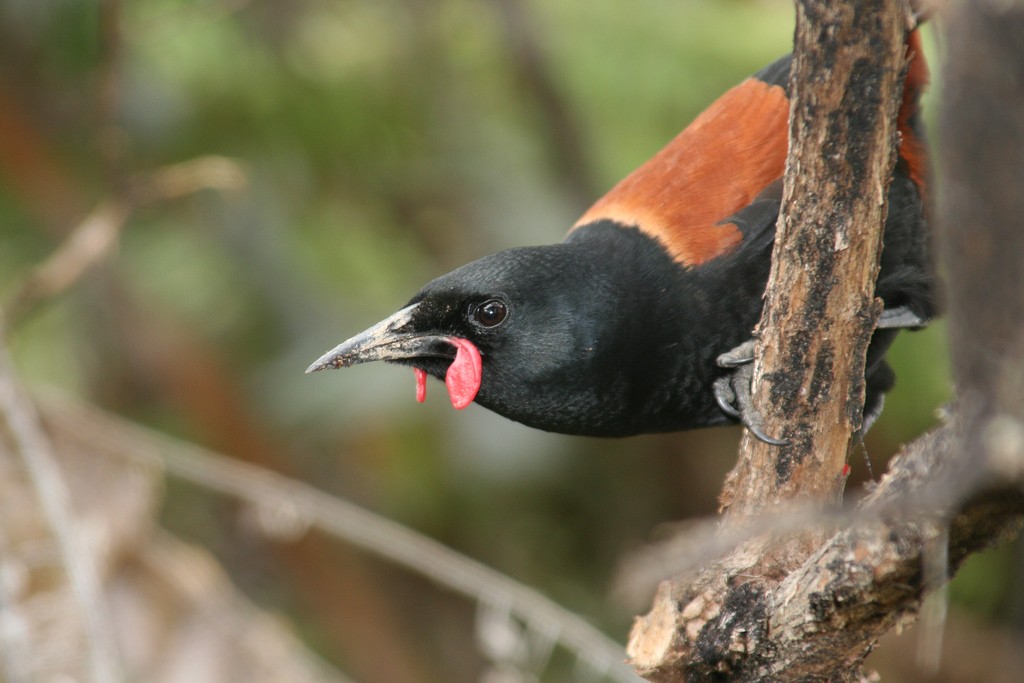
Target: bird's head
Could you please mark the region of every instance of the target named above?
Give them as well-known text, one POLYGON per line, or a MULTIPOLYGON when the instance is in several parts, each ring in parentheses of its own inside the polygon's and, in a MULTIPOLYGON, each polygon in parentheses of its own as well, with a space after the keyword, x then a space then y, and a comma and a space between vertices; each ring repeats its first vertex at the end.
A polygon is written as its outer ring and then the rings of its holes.
POLYGON ((507 250, 479 259, 430 282, 396 313, 324 354, 307 372, 381 360, 413 366, 417 371, 418 397, 423 400, 426 374, 445 379, 453 405, 460 409, 474 401, 511 419, 546 430, 574 433, 596 433, 591 423, 612 417, 606 411, 594 408, 615 378, 603 367, 614 344, 609 337, 621 328, 608 322, 617 315, 622 299, 609 275, 608 259, 593 259, 567 243, 507 250))
POLYGON ((724 294, 710 287, 697 288, 687 269, 680 268, 654 240, 638 231, 608 224, 577 231, 560 244, 512 249, 481 258, 430 282, 398 312, 328 352, 310 366, 308 372, 380 360, 409 365, 416 370, 418 399, 424 396, 426 374, 444 379, 454 406, 461 409, 474 401, 504 416, 536 428, 571 434, 614 436, 686 428, 697 410, 702 424, 722 419, 708 389, 714 375, 713 345, 695 331, 719 336, 714 310, 724 294))

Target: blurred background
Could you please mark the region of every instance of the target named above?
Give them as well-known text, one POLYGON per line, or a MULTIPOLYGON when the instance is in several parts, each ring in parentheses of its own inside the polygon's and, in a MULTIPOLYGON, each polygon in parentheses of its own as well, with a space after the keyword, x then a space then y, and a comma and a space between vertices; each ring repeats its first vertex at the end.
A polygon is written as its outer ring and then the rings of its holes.
MULTIPOLYGON (((307 377, 302 370, 325 350, 399 308, 427 280, 482 255, 508 247, 557 241, 591 201, 670 139, 719 93, 790 49, 793 11, 789 0, 669 0, 578 2, 567 0, 43 0, 1 0, 0 5, 0 291, 8 313, 6 342, 21 380, 32 388, 50 387, 146 427, 302 481, 395 520, 540 591, 624 643, 633 615, 646 607, 610 599, 617 563, 682 519, 713 514, 722 478, 734 462, 739 430, 725 429, 618 440, 570 438, 529 430, 474 406, 456 414, 439 383, 429 385, 426 405, 416 405, 411 371, 371 365, 307 377), (56 296, 31 286, 34 270, 89 219, 102 223, 95 262, 56 296)), ((174 475, 157 477, 150 513, 163 530, 214 557, 236 588, 332 667, 365 682, 501 680, 479 633, 480 617, 473 602, 316 531, 273 534, 238 500, 174 475)), ((932 676, 915 665, 913 634, 885 644, 870 662, 890 681, 996 681, 1024 619, 1019 542, 972 559, 953 583, 942 667, 932 676)), ((854 456, 851 487, 880 474, 898 445, 927 429, 950 392, 942 323, 901 337, 890 356, 900 380, 865 447, 872 466, 854 456)), ((557 680, 575 665, 555 661, 541 679, 557 680)))

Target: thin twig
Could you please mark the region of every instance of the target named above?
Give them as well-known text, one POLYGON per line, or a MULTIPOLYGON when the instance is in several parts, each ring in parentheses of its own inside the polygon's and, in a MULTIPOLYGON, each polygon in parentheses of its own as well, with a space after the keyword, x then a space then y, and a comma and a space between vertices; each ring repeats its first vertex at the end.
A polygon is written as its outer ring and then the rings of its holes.
POLYGON ((24 393, 18 383, 6 347, 0 344, 0 412, 7 424, 14 444, 26 467, 48 525, 55 535, 79 616, 92 680, 96 683, 112 683, 122 680, 121 667, 95 561, 95 555, 75 515, 68 491, 49 441, 42 428, 33 403, 24 393))
POLYGON ((237 162, 221 156, 203 156, 184 162, 166 166, 149 173, 139 175, 129 183, 129 191, 120 196, 102 201, 70 234, 47 259, 27 275, 4 307, 7 329, 11 329, 31 310, 40 303, 66 292, 86 273, 105 259, 116 246, 121 232, 135 209, 155 202, 176 199, 206 189, 228 192, 245 188, 247 181, 245 171, 237 162))
POLYGON ((90 269, 110 252, 129 214, 129 208, 125 203, 117 201, 104 201, 99 204, 68 237, 53 254, 28 274, 5 307, 7 327, 12 327, 39 302, 52 298, 66 291, 90 269))
POLYGON ((335 537, 428 578, 442 586, 482 603, 504 605, 531 628, 554 633, 557 640, 573 654, 613 681, 636 683, 639 679, 623 661, 623 647, 580 618, 535 591, 404 526, 300 482, 138 426, 94 408, 74 403, 70 399, 48 395, 43 405, 53 424, 90 435, 96 442, 112 444, 110 451, 148 462, 158 461, 169 473, 262 508, 280 509, 335 537))
POLYGON ((924 675, 932 677, 939 675, 942 658, 943 638, 947 615, 948 601, 948 589, 947 576, 949 568, 949 526, 942 526, 940 535, 925 544, 923 551, 923 589, 929 593, 922 603, 921 616, 921 626, 918 636, 916 663, 924 675))
POLYGON ((155 202, 176 199, 204 190, 214 190, 222 192, 238 191, 247 187, 248 179, 245 167, 237 161, 227 157, 212 155, 205 155, 179 163, 168 165, 147 173, 140 174, 130 182, 135 203, 139 206, 155 202))
MULTIPOLYGON (((12 582, 9 573, 15 571, 10 560, 5 560, 0 566, 0 679, 8 683, 28 683, 27 667, 25 663, 25 630, 20 619, 16 599, 11 590, 12 582)), ((10 557, 11 553, 10 543, 2 527, 0 527, 0 558, 10 557)))
POLYGON ((291 633, 281 627, 277 621, 256 608, 235 588, 216 562, 205 553, 178 540, 166 532, 156 530, 138 552, 139 560, 174 592, 175 596, 203 615, 204 622, 212 625, 227 642, 236 644, 248 664, 259 668, 265 680, 290 680, 295 674, 292 668, 296 666, 304 670, 303 680, 330 681, 334 683, 355 683, 351 679, 302 646, 291 633), (269 641, 287 645, 287 657, 282 657, 280 648, 268 649, 263 645, 269 641))

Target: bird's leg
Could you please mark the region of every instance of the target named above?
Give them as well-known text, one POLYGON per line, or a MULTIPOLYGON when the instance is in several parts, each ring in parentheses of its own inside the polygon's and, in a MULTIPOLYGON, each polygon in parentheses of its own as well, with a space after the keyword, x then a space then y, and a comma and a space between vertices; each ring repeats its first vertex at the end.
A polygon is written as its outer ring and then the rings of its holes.
POLYGON ((752 405, 751 386, 753 376, 754 340, 752 339, 717 357, 718 366, 731 370, 729 373, 719 378, 714 382, 713 389, 716 401, 723 412, 732 418, 737 419, 757 438, 763 442, 776 446, 785 445, 789 441, 776 439, 765 434, 763 428, 763 418, 752 405))

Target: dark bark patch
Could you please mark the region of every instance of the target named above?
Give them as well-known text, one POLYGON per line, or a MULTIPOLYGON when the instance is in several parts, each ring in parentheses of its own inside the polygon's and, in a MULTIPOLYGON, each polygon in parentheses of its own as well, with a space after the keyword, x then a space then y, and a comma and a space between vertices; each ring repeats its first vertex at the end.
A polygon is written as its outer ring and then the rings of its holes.
POLYGON ((746 583, 730 590, 718 615, 703 627, 695 642, 696 661, 700 662, 702 670, 696 679, 700 680, 700 675, 726 675, 735 670, 736 664, 757 650, 767 634, 768 620, 768 605, 764 587, 753 583, 746 583))

